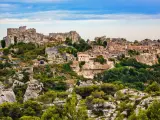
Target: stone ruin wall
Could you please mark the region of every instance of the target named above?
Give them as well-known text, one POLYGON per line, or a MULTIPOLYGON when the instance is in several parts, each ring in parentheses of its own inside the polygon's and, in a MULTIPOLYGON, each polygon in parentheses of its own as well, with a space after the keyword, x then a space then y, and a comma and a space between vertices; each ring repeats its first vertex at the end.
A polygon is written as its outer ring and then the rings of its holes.
POLYGON ((9 46, 10 44, 14 44, 16 42, 22 42, 26 43, 33 42, 38 42, 43 41, 43 39, 44 35, 42 34, 36 33, 36 29, 32 28, 33 29, 26 29, 26 26, 21 26, 23 27, 15 28, 8 28, 7 31, 6 45, 9 46))
POLYGON ((18 28, 8 28, 7 31, 7 36, 5 40, 6 42, 6 44, 7 48, 10 44, 14 44, 16 42, 22 42, 27 43, 31 42, 35 43, 42 44, 46 42, 52 42, 52 40, 55 41, 65 41, 67 37, 68 38, 72 39, 73 42, 78 42, 80 39, 81 38, 79 34, 75 31, 71 31, 67 33, 51 33, 47 36, 44 35, 36 32, 36 29, 32 28, 30 29, 26 29, 26 26, 22 26, 18 28))
POLYGON ((67 39, 66 38, 72 39, 73 44, 74 42, 78 42, 80 39, 81 38, 79 34, 75 31, 69 31, 71 32, 63 33, 50 33, 49 36, 51 38, 54 40, 58 40, 63 42, 67 39))

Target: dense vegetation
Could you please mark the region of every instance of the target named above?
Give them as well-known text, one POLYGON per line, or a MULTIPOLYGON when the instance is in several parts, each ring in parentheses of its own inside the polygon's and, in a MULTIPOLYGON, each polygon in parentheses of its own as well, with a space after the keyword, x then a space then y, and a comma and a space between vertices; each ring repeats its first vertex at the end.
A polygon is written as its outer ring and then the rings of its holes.
MULTIPOLYGON (((75 72, 73 72, 70 66, 71 63, 61 64, 50 64, 39 66, 33 67, 33 78, 43 83, 44 87, 40 94, 36 99, 32 99, 27 101, 23 101, 24 95, 27 88, 27 84, 22 85, 13 87, 13 90, 15 94, 17 102, 15 103, 4 103, 0 105, 0 120, 90 120, 87 115, 87 110, 92 110, 96 117, 102 116, 103 114, 104 102, 110 102, 121 101, 117 109, 118 113, 117 120, 122 120, 125 116, 121 115, 122 112, 127 109, 127 118, 130 120, 159 120, 160 102, 156 101, 149 106, 146 110, 141 110, 137 116, 134 112, 135 106, 128 101, 131 96, 120 93, 119 90, 127 87, 130 88, 134 88, 139 90, 143 90, 149 94, 154 95, 160 95, 160 64, 155 65, 151 66, 137 62, 135 59, 126 58, 123 55, 118 59, 119 61, 114 68, 106 71, 95 76, 95 78, 93 81, 94 85, 84 86, 78 86, 80 85, 79 81, 87 81, 82 76, 78 76, 75 72), (73 89, 72 93, 68 92, 69 85, 73 85, 73 89), (57 105, 56 103, 53 107, 53 103, 61 100, 63 104, 57 105), (98 110, 92 106, 97 105, 98 110), (101 84, 97 84, 96 81, 101 82, 101 84), (115 98, 115 94, 117 95, 115 98)), ((5 88, 10 88, 9 78, 16 78, 15 74, 20 70, 15 67, 18 65, 18 62, 22 62, 28 65, 32 60, 37 59, 39 55, 44 57, 45 60, 45 46, 39 46, 35 44, 31 43, 16 43, 18 44, 12 45, 8 48, 4 48, 3 51, 4 55, 1 57, 4 62, 0 61, 0 80, 5 86, 5 88), (10 54, 16 60, 11 61, 8 55, 10 54)), ((78 51, 79 52, 85 51, 91 48, 84 40, 80 40, 79 43, 72 43, 72 40, 68 39, 64 42, 68 45, 64 47, 60 47, 59 52, 72 54, 76 56, 78 51)), ((26 70, 21 70, 24 77, 19 81, 26 83, 29 81, 29 74, 26 70)), ((106 60, 100 54, 95 60, 95 62, 99 62, 102 64, 106 63, 106 60)), ((139 54, 135 51, 130 51, 130 56, 139 54)), ((83 61, 79 63, 80 69, 86 63, 83 61)), ((97 43, 106 46, 107 46, 107 43, 97 43)), ((33 66, 33 63, 29 64, 33 66)))
POLYGON ((143 90, 145 89, 145 85, 143 84, 148 83, 153 81, 157 81, 155 82, 160 83, 160 65, 149 66, 138 62, 134 59, 124 59, 119 63, 115 66, 117 67, 110 70, 104 72, 95 76, 95 79, 105 82, 108 82, 113 83, 111 82, 117 83, 121 83, 126 86, 133 88, 135 88, 139 90, 143 90))
POLYGON ((76 43, 72 43, 72 40, 68 38, 67 38, 65 42, 67 45, 72 46, 79 52, 83 52, 89 49, 91 49, 91 46, 84 40, 82 39, 78 41, 80 42, 76 43))
POLYGON ((19 43, 15 45, 11 45, 8 49, 5 50, 9 52, 6 52, 4 50, 6 56, 8 53, 10 53, 12 54, 12 57, 19 58, 23 61, 26 61, 24 62, 29 61, 35 59, 39 56, 37 55, 45 56, 45 46, 39 46, 35 44, 31 43, 26 43, 28 44, 24 43, 19 43))
MULTIPOLYGON (((100 46, 107 47, 108 43, 106 39, 106 41, 102 41, 100 38, 96 41, 94 41, 94 45, 99 45, 100 46)), ((109 39, 108 38, 108 40, 109 40, 109 39)))
POLYGON ((129 120, 159 120, 160 118, 160 113, 159 115, 160 109, 160 102, 158 101, 156 101, 152 103, 147 110, 140 110, 140 111, 137 116, 134 114, 133 113, 130 117, 129 115, 129 120))

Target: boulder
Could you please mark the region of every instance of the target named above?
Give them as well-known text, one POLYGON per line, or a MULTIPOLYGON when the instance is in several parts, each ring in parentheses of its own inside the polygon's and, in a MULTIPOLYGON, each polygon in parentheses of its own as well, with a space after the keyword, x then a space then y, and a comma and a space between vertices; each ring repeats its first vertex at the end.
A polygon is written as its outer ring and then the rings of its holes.
POLYGON ((16 102, 16 97, 12 89, 11 88, 9 89, 4 89, 4 88, 1 84, 0 89, 0 104, 4 103, 5 102, 16 102))
POLYGON ((32 80, 27 83, 28 85, 28 86, 24 95, 24 101, 28 101, 26 100, 33 98, 37 98, 38 97, 40 92, 42 91, 43 87, 43 83, 40 83, 39 81, 32 79, 34 80, 32 80))

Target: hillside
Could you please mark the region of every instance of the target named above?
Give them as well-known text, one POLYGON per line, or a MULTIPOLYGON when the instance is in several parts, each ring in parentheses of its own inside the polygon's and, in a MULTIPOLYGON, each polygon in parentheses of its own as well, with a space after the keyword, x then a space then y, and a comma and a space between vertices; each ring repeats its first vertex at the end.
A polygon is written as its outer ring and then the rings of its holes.
MULTIPOLYGON (((85 41, 77 34, 76 40, 71 40, 75 37, 70 37, 70 33, 65 33, 51 34, 53 39, 46 42, 39 42, 30 40, 26 42, 26 39, 22 39, 23 33, 31 34, 27 31, 23 31, 19 38, 18 35, 13 43, 8 40, 13 40, 12 38, 6 39, 1 41, 0 58, 0 119, 3 120, 124 120, 160 120, 159 110, 160 112, 160 41, 156 40, 147 40, 130 42, 122 38, 114 38, 114 39, 103 37, 98 37, 93 41, 85 41)), ((31 39, 28 36, 27 39, 31 39)))

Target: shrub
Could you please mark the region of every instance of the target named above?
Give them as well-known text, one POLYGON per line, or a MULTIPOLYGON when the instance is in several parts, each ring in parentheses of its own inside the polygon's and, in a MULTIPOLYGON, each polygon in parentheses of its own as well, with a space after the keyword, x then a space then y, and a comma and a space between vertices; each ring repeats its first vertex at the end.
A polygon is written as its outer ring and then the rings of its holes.
POLYGON ((101 85, 101 90, 107 94, 109 94, 113 95, 118 89, 118 87, 117 86, 113 84, 106 83, 101 85))
MULTIPOLYGON (((20 104, 14 103, 6 103, 8 102, 1 104, 0 107, 0 117, 8 117, 6 116, 13 118, 11 119, 16 120, 17 120, 20 116, 21 118, 22 112, 20 108, 20 104)), ((6 118, 9 119, 11 118, 6 118)))
POLYGON ((23 115, 30 116, 41 116, 42 112, 42 106, 38 103, 35 101, 27 100, 29 101, 24 102, 23 107, 23 115))
POLYGON ((24 116, 19 119, 20 120, 40 120, 40 118, 35 116, 24 116))
POLYGON ((10 49, 6 48, 3 50, 3 54, 6 55, 8 55, 10 51, 8 50, 10 49))
POLYGON ((76 87, 75 89, 76 93, 80 95, 84 98, 88 96, 94 91, 99 89, 99 87, 95 85, 91 86, 81 87, 76 87))
POLYGON ((38 97, 38 101, 45 103, 48 103, 46 104, 51 103, 55 100, 56 96, 57 98, 57 93, 53 91, 49 91, 45 93, 46 94, 41 95, 38 97))
POLYGON ((84 64, 85 66, 85 61, 81 61, 79 64, 79 67, 82 68, 83 66, 84 64))
POLYGON ((96 57, 94 61, 97 62, 101 63, 102 64, 106 63, 106 59, 103 59, 105 58, 101 55, 99 55, 98 57, 97 55, 97 59, 96 57))
POLYGON ((65 42, 66 44, 71 46, 72 44, 72 39, 71 39, 67 37, 65 42))
POLYGON ((128 54, 131 56, 140 55, 140 53, 138 51, 134 50, 128 50, 128 54))
POLYGON ((150 93, 151 92, 156 92, 160 91, 160 84, 156 83, 158 82, 153 82, 152 84, 147 87, 145 91, 150 93))
POLYGON ((23 100, 25 92, 27 88, 27 85, 23 85, 21 86, 15 86, 13 90, 16 96, 16 100, 21 103, 23 103, 23 100))
POLYGON ((1 44, 2 48, 5 48, 6 46, 5 40, 1 40, 1 44))

